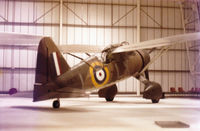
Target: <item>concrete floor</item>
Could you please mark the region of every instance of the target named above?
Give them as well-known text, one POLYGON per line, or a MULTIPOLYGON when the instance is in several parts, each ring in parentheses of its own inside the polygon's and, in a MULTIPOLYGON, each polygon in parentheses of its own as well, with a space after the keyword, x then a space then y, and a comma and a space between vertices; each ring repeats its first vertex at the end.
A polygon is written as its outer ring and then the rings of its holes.
POLYGON ((0 96, 0 131, 7 131, 38 130, 46 131, 55 130, 85 130, 102 130, 123 130, 156 131, 173 131, 171 130, 180 131, 185 131, 192 130, 196 131, 200 130, 200 99, 172 98, 163 99, 157 104, 152 104, 150 100, 146 100, 140 97, 122 96, 116 97, 114 102, 105 102, 105 100, 101 98, 94 96, 87 98, 77 98, 61 99, 61 109, 52 109, 52 100, 45 101, 33 103, 31 98, 27 98, 11 97, 0 96), (154 121, 181 121, 191 126, 188 128, 162 128, 156 125, 154 121))

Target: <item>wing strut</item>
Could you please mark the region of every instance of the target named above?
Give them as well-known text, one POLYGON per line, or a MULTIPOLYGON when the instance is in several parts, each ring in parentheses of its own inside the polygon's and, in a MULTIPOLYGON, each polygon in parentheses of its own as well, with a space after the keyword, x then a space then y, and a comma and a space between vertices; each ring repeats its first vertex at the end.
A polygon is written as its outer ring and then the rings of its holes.
POLYGON ((74 57, 81 60, 87 64, 89 66, 93 68, 93 66, 82 58, 73 54, 65 52, 65 53, 74 57))

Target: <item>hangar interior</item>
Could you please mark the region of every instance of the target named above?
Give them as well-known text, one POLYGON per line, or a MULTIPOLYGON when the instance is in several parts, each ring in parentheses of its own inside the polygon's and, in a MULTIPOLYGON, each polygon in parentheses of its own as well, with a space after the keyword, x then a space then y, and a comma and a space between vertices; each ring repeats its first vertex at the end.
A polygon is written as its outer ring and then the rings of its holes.
MULTIPOLYGON (((36 35, 50 36, 57 45, 70 44, 103 45, 104 46, 115 43, 120 43, 124 41, 134 44, 137 42, 160 38, 173 35, 199 31, 200 5, 199 1, 195 0, 59 0, 0 0, 0 32, 11 32, 36 35)), ((194 43, 180 44, 172 47, 162 56, 157 59, 149 68, 150 74, 150 80, 155 81, 161 84, 164 92, 170 92, 170 86, 175 88, 182 87, 186 92, 194 88, 200 88, 199 73, 200 69, 199 52, 198 42, 194 43)), ((0 46, 0 91, 6 91, 11 88, 15 88, 20 91, 32 91, 35 79, 35 71, 37 50, 22 49, 14 46, 12 47, 0 46)), ((117 84, 119 92, 126 93, 132 93, 137 91, 137 87, 143 86, 135 78, 129 78, 129 79, 122 81, 117 84)), ((80 62, 80 60, 69 55, 64 55, 70 66, 72 66, 80 62)), ((88 56, 84 54, 75 54, 85 59, 88 56)), ((161 50, 157 50, 150 55, 152 57, 161 50)), ((29 44, 27 40, 27 45, 29 44)))

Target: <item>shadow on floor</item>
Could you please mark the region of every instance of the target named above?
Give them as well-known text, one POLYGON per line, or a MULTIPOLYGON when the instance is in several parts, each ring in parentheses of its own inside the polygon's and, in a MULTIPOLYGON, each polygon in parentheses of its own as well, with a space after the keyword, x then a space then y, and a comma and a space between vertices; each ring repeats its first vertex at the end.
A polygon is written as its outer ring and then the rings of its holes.
POLYGON ((38 111, 44 112, 59 113, 65 113, 80 112, 91 112, 91 110, 87 110, 83 108, 75 107, 71 107, 67 108, 61 107, 59 109, 55 109, 51 107, 43 107, 29 106, 13 106, 10 108, 19 109, 25 110, 38 111))
POLYGON ((24 124, 15 123, 11 124, 0 124, 0 129, 5 130, 13 130, 20 129, 21 127, 22 130, 26 129, 30 129, 31 127, 31 130, 34 129, 40 130, 39 129, 41 130, 45 128, 50 129, 54 129, 55 130, 60 128, 64 128, 63 127, 62 125, 54 125, 50 124, 46 125, 42 124, 34 124, 36 123, 32 124, 26 124, 28 123, 24 124))
POLYGON ((152 104, 151 100, 146 100, 148 101, 143 102, 145 101, 115 101, 109 102, 105 101, 101 101, 98 103, 107 103, 120 104, 134 104, 132 105, 137 104, 135 105, 140 104, 152 104))

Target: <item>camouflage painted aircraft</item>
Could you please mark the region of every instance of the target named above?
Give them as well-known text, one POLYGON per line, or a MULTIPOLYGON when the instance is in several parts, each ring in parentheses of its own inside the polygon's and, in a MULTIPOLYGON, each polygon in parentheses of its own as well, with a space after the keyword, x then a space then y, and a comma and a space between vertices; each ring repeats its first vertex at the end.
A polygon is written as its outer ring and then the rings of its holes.
MULTIPOLYGON (((71 68, 70 67, 65 60, 59 50, 54 43, 50 38, 46 37, 41 40, 38 49, 35 83, 34 88, 34 101, 37 101, 56 98, 57 99, 53 103, 53 108, 58 108, 60 104, 59 103, 59 98, 71 97, 73 95, 81 94, 88 90, 99 89, 99 96, 104 97, 108 101, 112 101, 117 93, 117 89, 116 82, 129 77, 132 76, 136 77, 138 72, 139 72, 149 63, 150 59, 149 54, 142 50, 129 52, 120 53, 112 54, 113 47, 104 49, 102 52, 108 53, 104 62, 96 56, 91 56, 87 59, 83 60, 77 65, 71 68)), ((146 98, 150 98, 153 102, 157 102, 160 98, 162 93, 160 85, 151 83, 155 91, 150 95, 146 95, 146 98)), ((148 94, 150 90, 145 92, 148 94)))
POLYGON ((36 73, 33 96, 33 102, 51 99, 57 99, 53 101, 53 108, 60 108, 60 98, 73 97, 84 95, 86 91, 98 90, 99 97, 103 97, 108 101, 112 101, 117 93, 117 88, 116 83, 120 81, 130 77, 134 77, 141 81, 145 86, 143 93, 143 97, 147 99, 151 99, 153 103, 158 103, 162 95, 162 90, 161 85, 155 82, 150 81, 149 78, 148 67, 161 55, 168 50, 171 45, 188 41, 200 40, 200 33, 193 33, 177 35, 133 44, 130 44, 126 42, 111 45, 103 49, 97 46, 73 45, 56 46, 50 37, 45 37, 40 40, 40 37, 36 39, 41 41, 39 42, 37 58, 36 73), (61 52, 69 54, 82 60, 81 62, 73 67, 70 67, 64 58, 61 52), (72 54, 76 52, 86 53, 95 52, 99 52, 103 55, 101 57, 93 56, 89 56, 86 60, 72 54), (158 54, 154 58, 150 60, 150 53, 159 47, 161 48, 158 54), (144 50, 149 48, 153 49, 148 52, 144 50))

